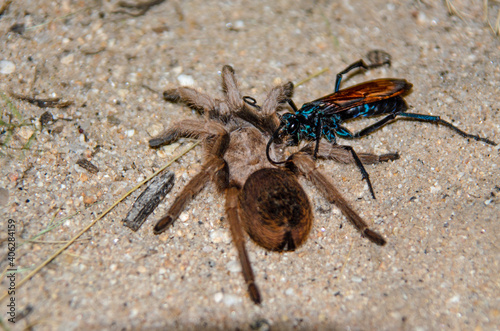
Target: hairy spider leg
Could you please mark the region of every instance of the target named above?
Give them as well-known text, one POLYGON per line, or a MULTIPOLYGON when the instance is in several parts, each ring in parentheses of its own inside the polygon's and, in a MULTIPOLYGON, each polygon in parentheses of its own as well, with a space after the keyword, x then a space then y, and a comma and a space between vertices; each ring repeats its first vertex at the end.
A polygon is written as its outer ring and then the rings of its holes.
POLYGON ((212 159, 202 166, 202 170, 191 179, 177 196, 170 208, 165 216, 158 220, 153 230, 154 234, 159 234, 165 231, 170 225, 174 223, 186 206, 205 186, 214 175, 218 171, 223 167, 225 162, 221 159, 212 159))
POLYGON ((331 203, 335 204, 343 213, 347 218, 362 234, 365 237, 376 244, 382 246, 386 244, 386 240, 378 233, 370 229, 366 223, 350 206, 340 193, 322 173, 318 171, 311 155, 304 152, 299 152, 292 155, 288 160, 287 164, 291 169, 296 169, 305 177, 309 180, 322 192, 324 197, 331 203))
POLYGON ((253 302, 259 305, 262 301, 260 293, 256 284, 254 275, 245 245, 245 242, 241 222, 238 211, 238 202, 239 188, 232 186, 225 190, 226 210, 227 215, 233 240, 237 250, 242 269, 243 276, 247 286, 248 292, 253 302))
MULTIPOLYGON (((213 130, 210 135, 205 132, 201 133, 206 136, 207 143, 207 147, 213 157, 208 160, 202 167, 201 171, 190 180, 177 197, 165 216, 160 219, 156 224, 154 228, 154 233, 158 234, 162 232, 177 219, 181 212, 185 207, 201 190, 207 183, 210 179, 215 182, 218 190, 221 191, 227 187, 228 175, 227 164, 222 157, 229 143, 229 134, 221 125, 215 124, 207 128, 213 130)), ((177 125, 165 136, 176 136, 176 130, 178 135, 193 134, 194 129, 187 132, 178 132, 183 125, 177 125)))

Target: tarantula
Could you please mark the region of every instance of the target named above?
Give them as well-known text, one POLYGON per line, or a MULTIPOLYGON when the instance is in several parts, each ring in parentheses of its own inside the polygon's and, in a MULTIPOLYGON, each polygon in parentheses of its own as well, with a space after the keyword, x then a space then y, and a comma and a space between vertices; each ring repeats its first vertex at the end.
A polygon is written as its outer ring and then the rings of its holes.
MULTIPOLYGON (((181 87, 164 92, 164 98, 171 102, 181 102, 203 115, 202 119, 189 119, 178 122, 148 142, 151 147, 169 144, 183 137, 201 139, 205 155, 201 171, 192 178, 178 195, 166 215, 157 222, 154 228, 156 234, 161 233, 176 220, 181 212, 209 181, 214 182, 217 191, 225 195, 225 207, 232 237, 237 249, 249 295, 255 304, 262 302, 245 246, 244 229, 257 244, 271 251, 292 251, 305 242, 312 226, 313 217, 311 205, 306 194, 297 179, 300 174, 311 181, 322 193, 329 202, 337 205, 348 219, 363 235, 376 244, 383 245, 387 242, 382 236, 370 229, 360 216, 353 210, 327 178, 316 169, 312 145, 307 145, 289 157, 282 167, 271 165, 266 158, 266 144, 281 123, 277 112, 293 95, 293 84, 289 83, 272 88, 261 107, 257 106, 253 98, 241 96, 232 66, 224 66, 222 70, 222 80, 223 100, 216 99, 188 87, 181 87)), ((352 154, 337 145, 321 145, 317 157, 345 163, 354 163, 352 154)), ((397 154, 377 155, 366 153, 358 153, 359 157, 365 164, 397 159, 397 154)), ((274 145, 269 152, 274 158, 279 151, 279 145, 274 145)))

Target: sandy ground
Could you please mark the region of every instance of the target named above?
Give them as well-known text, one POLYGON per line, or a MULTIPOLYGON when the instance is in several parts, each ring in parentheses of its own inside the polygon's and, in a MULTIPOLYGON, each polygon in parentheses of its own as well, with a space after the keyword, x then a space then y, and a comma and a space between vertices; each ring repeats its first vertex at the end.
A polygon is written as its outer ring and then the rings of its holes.
MULTIPOLYGON (((157 151, 148 148, 147 139, 176 120, 197 116, 184 107, 164 103, 158 91, 192 81, 196 88, 220 97, 220 70, 225 63, 235 67, 242 91, 260 101, 273 85, 291 80, 297 82, 325 68, 332 69, 297 88, 294 99, 298 105, 332 92, 335 74, 373 49, 383 49, 392 55, 393 65, 352 76, 343 86, 381 77, 403 77, 415 85, 407 99, 414 112, 439 115, 469 132, 500 142, 500 41, 483 22, 480 2, 454 1, 465 20, 449 15, 444 1, 316 1, 224 1, 215 6, 204 0, 163 2, 137 18, 117 11, 117 2, 83 1, 14 1, 0 18, 0 62, 0 90, 39 98, 60 97, 75 104, 65 108, 44 108, 9 97, 29 126, 15 129, 7 146, 2 146, 0 178, 2 271, 7 268, 8 219, 16 224, 16 283, 116 201, 122 195, 192 143, 185 140, 157 151), (95 175, 75 164, 82 156, 100 169, 95 175), (59 120, 40 129, 39 118, 48 110, 59 120), (24 24, 25 31, 21 34, 8 30, 15 24, 24 24), (29 150, 20 149, 35 132, 29 150), (57 225, 49 232, 26 243, 52 225, 57 225)), ((225 219, 222 199, 210 185, 202 191, 171 229, 159 236, 152 234, 153 221, 163 214, 181 188, 201 168, 202 152, 199 146, 170 167, 176 176, 175 188, 136 234, 121 223, 139 191, 116 207, 69 248, 1 303, 0 316, 7 328, 19 330, 32 326, 36 330, 145 329, 205 329, 472 330, 494 330, 500 325, 500 256, 499 252, 500 160, 498 147, 464 139, 446 128, 401 120, 365 138, 348 143, 360 151, 380 153, 399 151, 401 160, 367 167, 378 198, 372 200, 356 166, 319 161, 319 168, 328 175, 363 218, 389 240, 384 248, 368 242, 310 184, 303 182, 314 208, 315 222, 308 242, 294 253, 270 253, 248 241, 247 245, 264 301, 261 306, 254 305, 248 297, 225 219), (8 323, 8 301, 14 296, 18 323, 8 323)), ((1 121, 20 123, 3 98, 1 121)), ((2 292, 9 287, 10 281, 3 272, 1 282, 2 292)), ((349 124, 350 129, 367 126, 368 120, 349 124)), ((4 143, 10 134, 3 126, 0 138, 4 143)))

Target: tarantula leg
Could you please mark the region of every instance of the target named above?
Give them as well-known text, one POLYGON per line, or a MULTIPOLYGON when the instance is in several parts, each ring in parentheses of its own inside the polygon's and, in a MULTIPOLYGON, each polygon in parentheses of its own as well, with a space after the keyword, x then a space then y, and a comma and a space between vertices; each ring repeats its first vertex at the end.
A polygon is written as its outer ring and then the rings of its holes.
POLYGON ((221 176, 220 173, 227 172, 227 165, 223 159, 219 158, 212 158, 203 166, 201 171, 191 179, 178 195, 166 215, 157 222, 153 230, 155 234, 161 233, 167 229, 169 225, 173 223, 191 200, 197 195, 210 179, 214 178, 214 177, 220 180, 221 176))
MULTIPOLYGON (((334 144, 323 144, 319 145, 316 143, 315 147, 319 149, 317 155, 320 158, 335 160, 335 161, 343 163, 352 163, 356 164, 363 177, 367 182, 371 195, 375 200, 375 196, 368 173, 364 167, 364 164, 372 164, 392 160, 399 159, 399 153, 391 153, 379 155, 368 153, 357 153, 349 146, 334 144)), ((313 150, 311 142, 300 150, 315 157, 317 151, 313 150)))
POLYGON ((150 147, 158 147, 165 144, 169 144, 174 142, 181 138, 205 139, 210 136, 215 136, 225 134, 225 129, 221 124, 212 122, 207 122, 200 120, 194 120, 188 119, 175 123, 169 128, 153 138, 149 140, 150 147))
POLYGON ((173 89, 167 90, 163 92, 163 98, 167 101, 173 103, 182 103, 194 110, 202 114, 206 112, 210 112, 217 108, 219 102, 211 97, 203 93, 199 92, 192 88, 188 87, 181 87, 173 89))
POLYGON ((158 147, 165 144, 170 144, 176 141, 181 138, 191 138, 198 139, 204 133, 199 129, 204 127, 204 122, 199 120, 185 120, 173 124, 173 125, 153 138, 149 140, 150 147, 158 147))
POLYGON ((222 79, 222 89, 226 97, 226 101, 228 105, 230 110, 238 110, 244 107, 245 103, 243 99, 239 90, 237 81, 234 70, 231 66, 225 65, 222 69, 221 75, 222 79))
POLYGON ((288 102, 293 96, 293 82, 289 82, 282 85, 273 88, 268 94, 262 106, 262 113, 266 116, 271 116, 275 114, 277 110, 284 104, 288 102))
MULTIPOLYGON (((343 148, 339 145, 335 144, 320 144, 318 152, 318 158, 333 160, 340 163, 355 163, 354 159, 351 152, 343 148)), ((363 164, 374 164, 387 161, 399 159, 399 155, 396 151, 396 153, 391 153, 379 155, 370 153, 356 153, 358 157, 363 164)), ((313 148, 311 144, 308 144, 302 148, 301 151, 312 155, 313 152, 313 148)))
POLYGON ((253 272, 247 252, 245 247, 244 238, 241 222, 238 212, 238 199, 239 189, 233 186, 226 190, 226 211, 233 240, 237 250, 242 268, 242 272, 247 286, 249 295, 254 303, 259 304, 261 303, 261 296, 255 281, 253 272))
MULTIPOLYGON (((240 118, 250 123, 256 127, 261 131, 269 133, 271 135, 276 131, 279 126, 280 122, 279 116, 277 116, 276 112, 286 101, 292 97, 293 93, 293 83, 288 83, 273 88, 268 94, 264 102, 262 108, 256 105, 248 102, 244 102, 243 105, 236 114, 240 118)), ((251 97, 243 97, 247 99, 251 97)))
POLYGON ((300 172, 302 174, 309 180, 321 191, 328 201, 338 206, 350 222, 366 237, 371 241, 378 245, 386 245, 386 240, 381 235, 370 229, 366 223, 350 206, 340 193, 316 167, 311 155, 301 152, 292 155, 287 161, 289 167, 300 172))

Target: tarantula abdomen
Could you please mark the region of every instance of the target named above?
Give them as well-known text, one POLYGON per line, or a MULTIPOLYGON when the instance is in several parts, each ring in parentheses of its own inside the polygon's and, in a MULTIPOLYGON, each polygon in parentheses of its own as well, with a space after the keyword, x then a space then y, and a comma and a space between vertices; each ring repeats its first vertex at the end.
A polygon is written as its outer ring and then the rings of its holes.
POLYGON ((246 181, 239 197, 239 206, 242 220, 242 224, 246 231, 255 242, 266 249, 274 251, 292 251, 305 242, 311 229, 313 218, 312 210, 307 196, 292 172, 275 168, 265 168, 252 173, 246 181))

